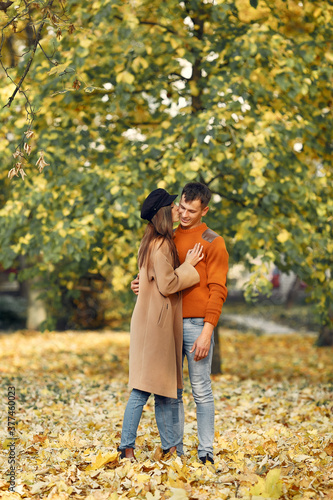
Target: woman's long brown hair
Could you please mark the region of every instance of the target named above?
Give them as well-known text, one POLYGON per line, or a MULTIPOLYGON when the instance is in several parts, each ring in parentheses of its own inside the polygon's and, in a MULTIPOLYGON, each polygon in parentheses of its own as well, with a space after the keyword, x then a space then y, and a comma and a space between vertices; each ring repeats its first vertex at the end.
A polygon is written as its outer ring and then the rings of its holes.
POLYGON ((173 261, 174 268, 179 267, 179 259, 176 247, 173 238, 173 233, 172 210, 171 205, 160 208, 148 224, 141 242, 138 254, 138 262, 139 268, 144 266, 148 268, 153 242, 157 242, 160 241, 160 247, 165 240, 169 246, 173 261))

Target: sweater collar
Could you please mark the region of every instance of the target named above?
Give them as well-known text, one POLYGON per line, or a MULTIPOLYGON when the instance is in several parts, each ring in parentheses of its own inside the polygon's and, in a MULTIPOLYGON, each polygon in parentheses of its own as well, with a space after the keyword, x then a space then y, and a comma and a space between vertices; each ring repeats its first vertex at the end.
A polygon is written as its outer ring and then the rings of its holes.
POLYGON ((178 232, 186 234, 198 232, 202 233, 209 227, 205 224, 207 223, 201 223, 201 224, 193 228, 187 229, 183 229, 179 223, 179 225, 176 230, 178 232))

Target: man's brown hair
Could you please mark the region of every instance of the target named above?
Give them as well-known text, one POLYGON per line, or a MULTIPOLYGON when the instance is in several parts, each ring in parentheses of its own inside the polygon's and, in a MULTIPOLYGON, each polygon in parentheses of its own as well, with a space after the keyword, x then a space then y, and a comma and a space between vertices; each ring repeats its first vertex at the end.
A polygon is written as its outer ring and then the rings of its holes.
POLYGON ((188 202, 198 199, 201 201, 202 208, 205 208, 208 204, 211 198, 211 192, 209 188, 205 185, 201 183, 197 182, 190 182, 185 185, 182 191, 182 196, 184 195, 185 200, 188 202))

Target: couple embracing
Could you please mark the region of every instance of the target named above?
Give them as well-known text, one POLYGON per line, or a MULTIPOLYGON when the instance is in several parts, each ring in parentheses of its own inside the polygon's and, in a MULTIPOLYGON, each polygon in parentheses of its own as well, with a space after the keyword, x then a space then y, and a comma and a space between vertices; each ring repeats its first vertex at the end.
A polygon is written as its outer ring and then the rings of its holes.
POLYGON ((129 374, 129 385, 132 389, 125 411, 120 445, 118 449, 121 458, 134 458, 135 440, 143 409, 151 393, 155 398, 155 416, 160 436, 163 453, 183 455, 184 411, 182 396, 183 386, 182 380, 183 360, 187 357, 190 380, 197 413, 198 453, 200 461, 214 463, 213 454, 214 426, 214 401, 210 378, 214 339, 213 331, 218 322, 222 307, 227 295, 226 278, 228 267, 228 255, 223 238, 207 227, 201 218, 208 213, 211 193, 207 186, 197 182, 192 182, 184 186, 178 208, 174 201, 178 195, 171 195, 163 189, 157 189, 151 192, 142 205, 141 217, 148 222, 138 253, 139 277, 131 283, 132 290, 138 295, 131 322, 129 374), (173 233, 173 223, 179 222, 179 226, 173 233))

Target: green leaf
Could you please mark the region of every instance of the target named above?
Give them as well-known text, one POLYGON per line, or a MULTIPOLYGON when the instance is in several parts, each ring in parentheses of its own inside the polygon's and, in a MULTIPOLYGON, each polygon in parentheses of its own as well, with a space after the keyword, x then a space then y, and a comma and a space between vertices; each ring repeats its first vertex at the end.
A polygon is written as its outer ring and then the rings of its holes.
POLYGON ((48 73, 49 76, 53 75, 60 74, 66 71, 66 70, 70 70, 71 72, 75 72, 74 68, 70 68, 69 65, 69 63, 62 63, 64 64, 59 64, 53 67, 48 73))

